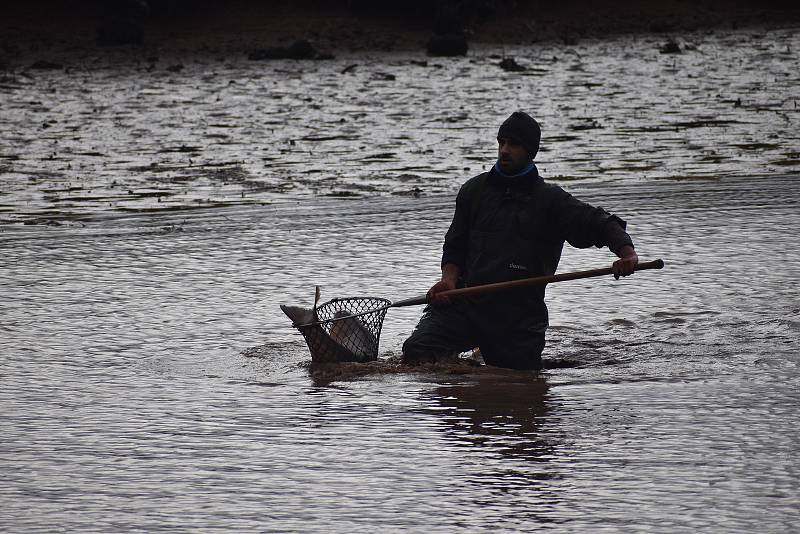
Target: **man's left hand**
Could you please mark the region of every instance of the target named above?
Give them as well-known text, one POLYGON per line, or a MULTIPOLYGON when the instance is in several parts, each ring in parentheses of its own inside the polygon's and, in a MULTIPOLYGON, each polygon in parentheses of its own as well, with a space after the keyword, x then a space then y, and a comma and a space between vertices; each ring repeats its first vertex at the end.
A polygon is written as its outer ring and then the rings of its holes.
POLYGON ((612 272, 616 280, 621 276, 627 276, 633 274, 638 263, 638 256, 633 248, 633 247, 625 245, 618 253, 619 257, 612 265, 612 272))

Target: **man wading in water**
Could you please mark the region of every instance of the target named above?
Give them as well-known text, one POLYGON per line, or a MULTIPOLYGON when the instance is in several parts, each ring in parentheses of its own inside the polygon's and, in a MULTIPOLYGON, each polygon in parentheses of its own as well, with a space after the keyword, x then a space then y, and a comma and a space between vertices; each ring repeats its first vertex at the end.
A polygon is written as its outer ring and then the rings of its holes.
POLYGON ((631 275, 639 261, 630 237, 625 231, 626 223, 618 217, 579 201, 557 186, 545 183, 533 162, 539 148, 541 133, 538 123, 526 113, 516 111, 500 126, 498 134, 498 160, 492 169, 467 181, 457 194, 454 218, 445 236, 442 260, 442 278, 428 292, 428 306, 415 330, 403 345, 403 358, 407 363, 430 362, 478 347, 486 364, 515 369, 540 369, 549 314, 544 302, 545 286, 536 286, 503 293, 472 296, 451 300, 438 294, 462 285, 471 286, 555 274, 565 240, 577 248, 606 246, 619 257, 612 266, 615 277, 631 275))

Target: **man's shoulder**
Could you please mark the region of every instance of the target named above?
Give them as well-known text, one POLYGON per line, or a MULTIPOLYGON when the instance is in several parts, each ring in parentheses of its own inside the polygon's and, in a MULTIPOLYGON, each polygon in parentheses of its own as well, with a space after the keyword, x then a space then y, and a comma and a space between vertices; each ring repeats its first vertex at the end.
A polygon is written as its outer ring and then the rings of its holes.
POLYGON ((466 188, 467 189, 472 189, 479 186, 487 180, 491 172, 487 171, 472 177, 462 184, 462 189, 466 188))
POLYGON ((552 194, 562 196, 570 194, 560 186, 556 184, 544 181, 541 186, 547 191, 552 194))
POLYGON ((484 172, 469 179, 461 185, 459 193, 460 196, 471 195, 483 188, 490 174, 489 172, 484 172))
POLYGON ((545 194, 550 195, 554 197, 558 197, 569 196, 569 193, 560 186, 556 184, 547 181, 543 178, 538 185, 541 192, 545 194))

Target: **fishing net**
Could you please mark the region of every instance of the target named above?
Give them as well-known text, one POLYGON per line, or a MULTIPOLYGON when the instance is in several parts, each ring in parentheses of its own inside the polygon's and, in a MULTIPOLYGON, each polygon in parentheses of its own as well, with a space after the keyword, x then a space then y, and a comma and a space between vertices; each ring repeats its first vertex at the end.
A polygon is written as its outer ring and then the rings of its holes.
POLYGON ((379 339, 383 321, 391 302, 386 299, 371 297, 353 297, 349 298, 336 298, 316 307, 317 320, 311 323, 294 325, 303 335, 312 355, 312 360, 316 362, 361 361, 377 360, 379 339))

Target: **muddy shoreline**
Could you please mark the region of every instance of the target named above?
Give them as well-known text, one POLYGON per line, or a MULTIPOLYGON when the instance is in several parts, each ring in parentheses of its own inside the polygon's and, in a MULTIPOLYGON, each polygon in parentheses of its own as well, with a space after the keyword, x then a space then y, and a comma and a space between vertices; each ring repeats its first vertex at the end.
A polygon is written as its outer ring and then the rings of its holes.
POLYGON ((446 1, 424 7, 406 7, 358 8, 359 3, 303 2, 288 4, 281 2, 199 2, 188 6, 176 1, 139 3, 148 7, 141 9, 122 3, 114 8, 89 2, 77 6, 54 2, 19 3, 6 7, 0 22, 0 70, 28 69, 33 61, 67 62, 71 57, 92 54, 141 57, 218 53, 237 55, 271 47, 287 46, 298 40, 307 40, 326 55, 378 51, 424 51, 427 42, 438 32, 460 33, 470 45, 491 44, 522 45, 557 42, 570 45, 584 39, 595 39, 629 34, 662 35, 666 41, 671 35, 689 32, 757 28, 764 30, 800 25, 800 8, 789 2, 735 2, 718 0, 692 3, 676 1, 649 3, 621 1, 594 2, 574 1, 544 7, 522 2, 514 8, 500 7, 500 3, 486 2, 489 7, 480 9, 463 7, 464 1, 460 10, 442 8, 446 1), (110 46, 103 38, 126 40, 124 31, 141 32, 127 42, 110 46))
POLYGON ((532 110, 543 125, 543 143, 536 163, 545 179, 571 187, 578 183, 607 183, 609 187, 640 181, 704 181, 798 175, 800 171, 796 123, 800 112, 797 77, 799 36, 795 28, 776 30, 726 30, 584 39, 573 45, 556 42, 505 46, 473 44, 467 58, 427 58, 423 50, 387 52, 341 52, 328 61, 250 60, 245 53, 163 53, 142 47, 61 47, 62 58, 42 48, 29 50, 19 69, 0 74, 5 146, 0 151, 0 224, 45 225, 80 224, 98 217, 171 212, 180 213, 242 205, 261 205, 326 198, 451 196, 465 180, 492 165, 497 119, 516 107, 532 110), (682 53, 663 53, 664 42, 671 37, 682 53), (501 53, 524 69, 507 71, 501 53), (34 61, 51 61, 55 68, 32 68, 34 61))

